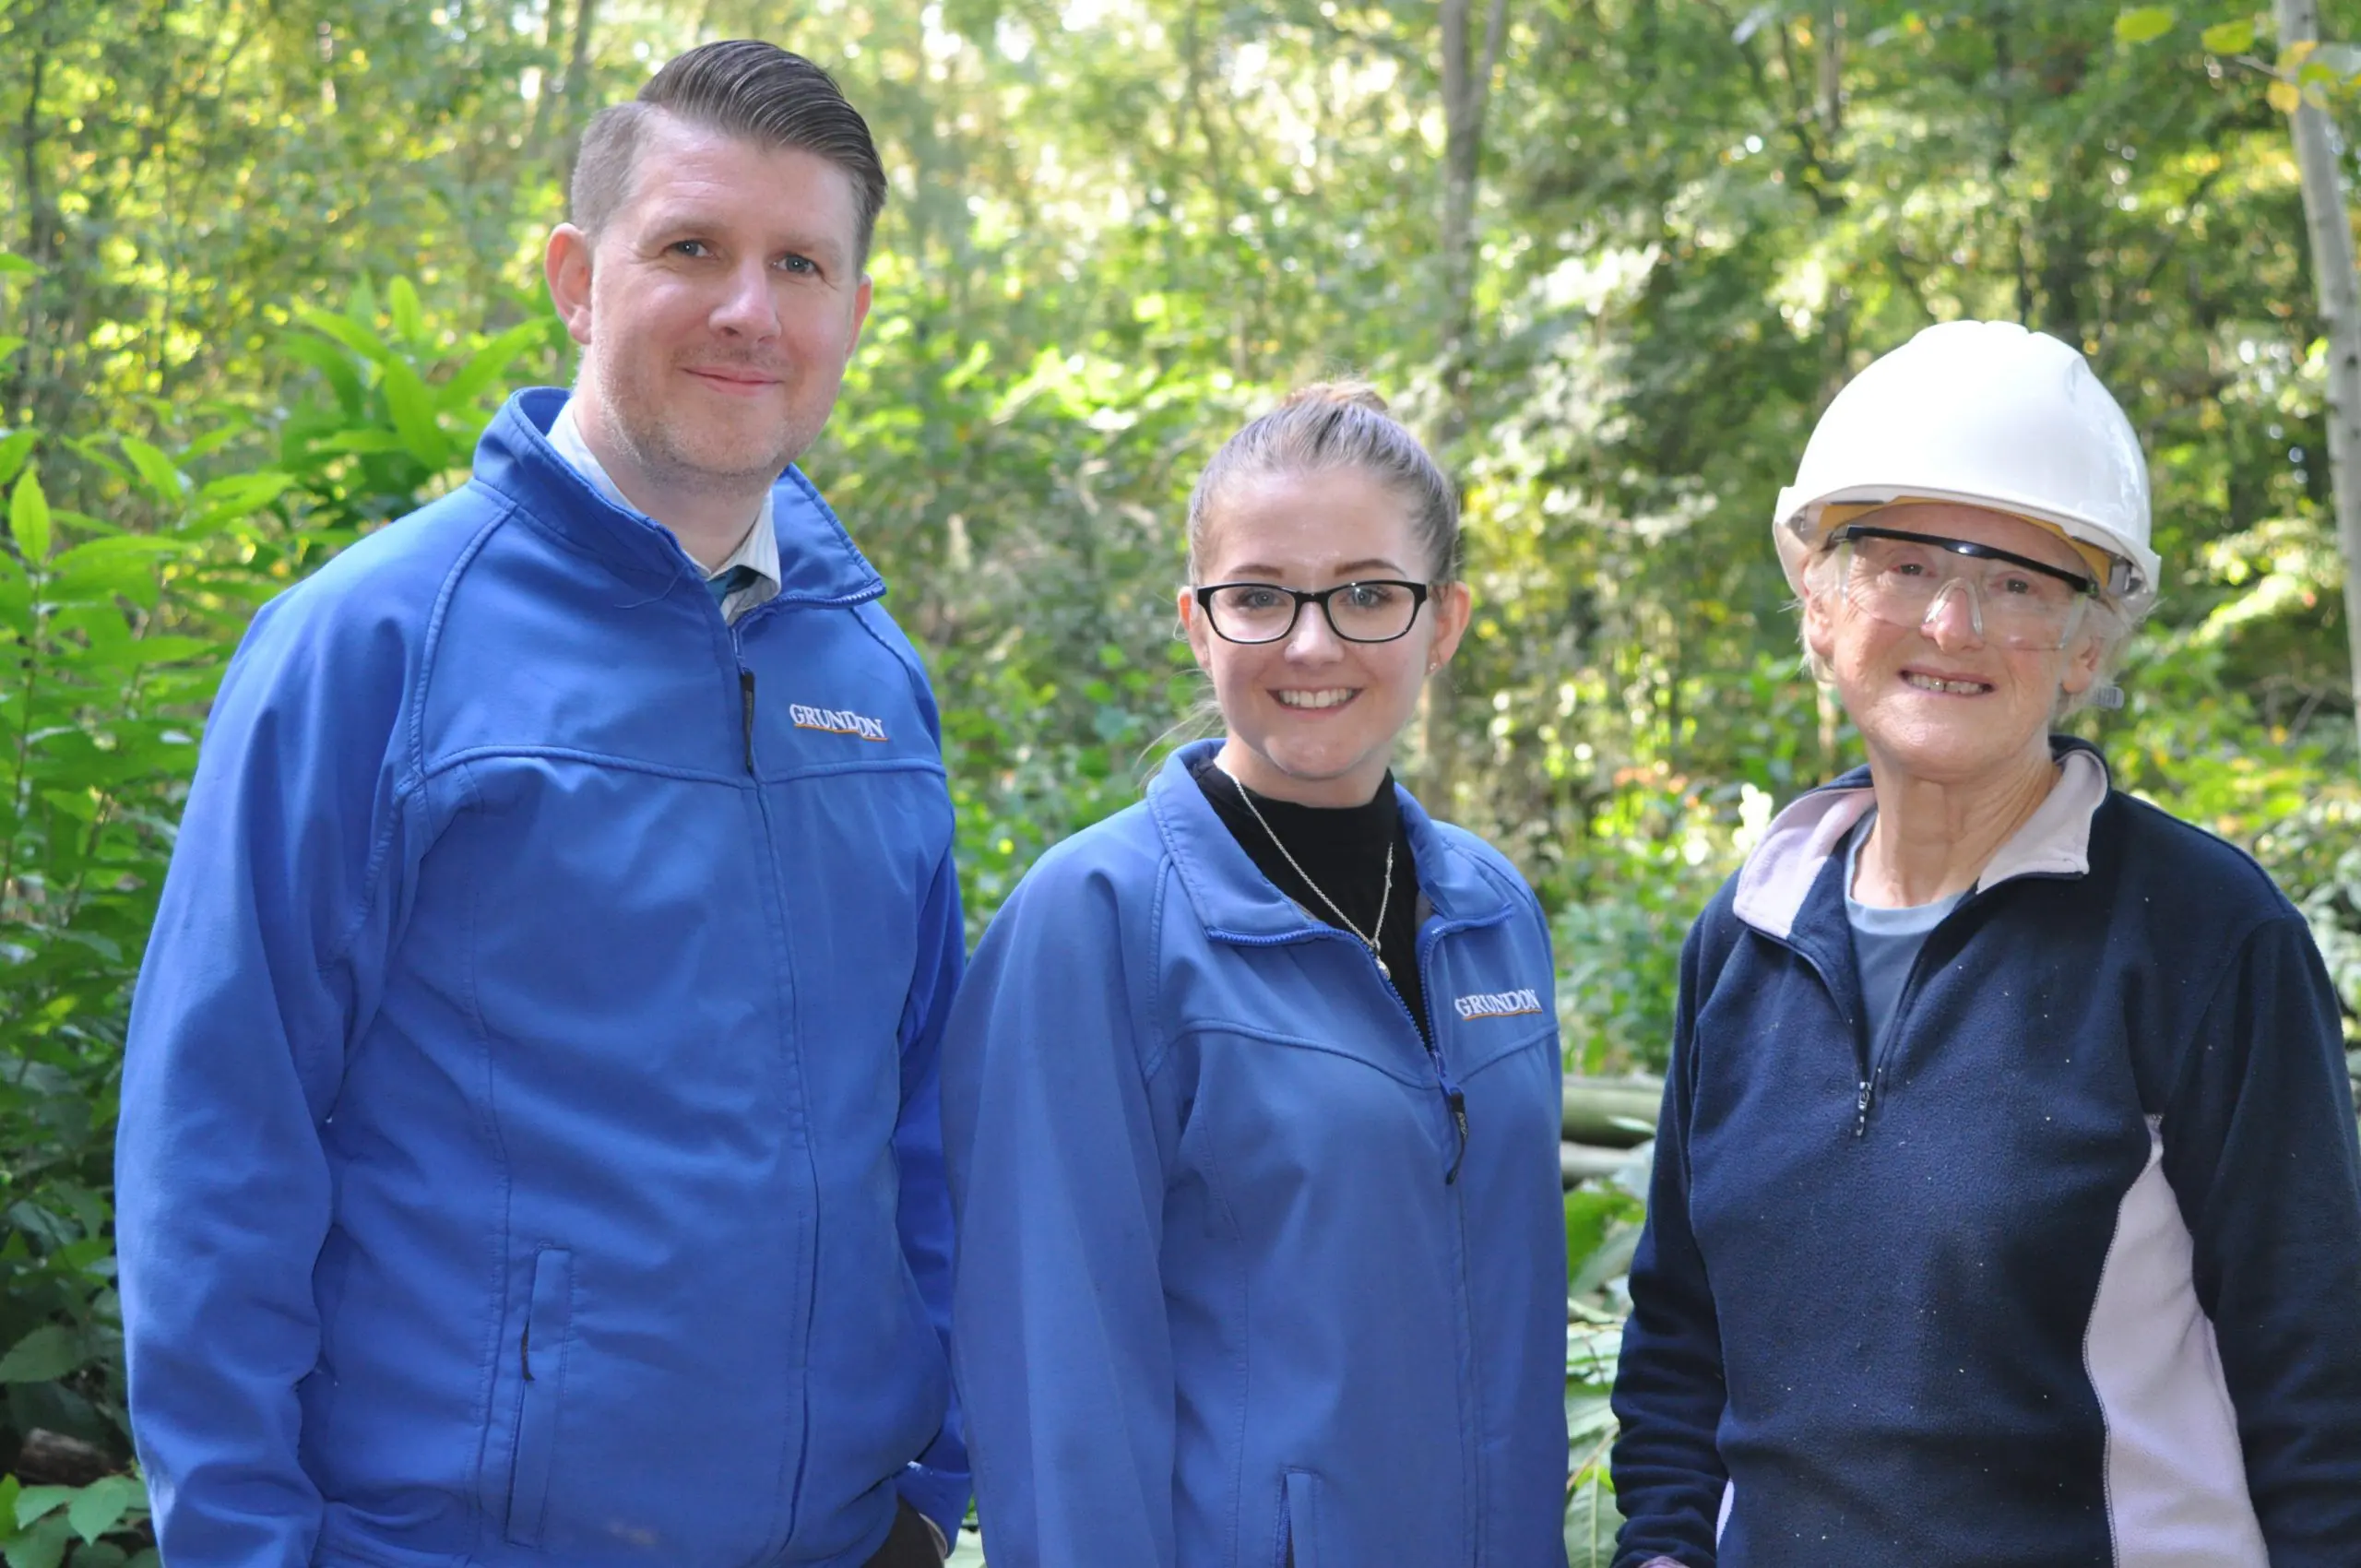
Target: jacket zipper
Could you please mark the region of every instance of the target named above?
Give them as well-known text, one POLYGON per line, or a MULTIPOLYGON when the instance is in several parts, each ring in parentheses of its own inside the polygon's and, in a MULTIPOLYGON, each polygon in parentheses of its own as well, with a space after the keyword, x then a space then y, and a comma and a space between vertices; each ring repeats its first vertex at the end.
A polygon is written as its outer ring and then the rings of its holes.
MULTIPOLYGON (((1987 890, 1972 890, 1937 925, 1927 932, 1914 958, 1881 1040, 1861 1040, 1858 1058, 1861 1075, 1857 1083, 1856 1115, 1853 1135, 1857 1140, 1866 1136, 1867 1124, 1884 1077, 1892 1040, 1897 1037, 1918 991, 1928 943, 1987 890)), ((1787 939, 1782 943, 1804 959, 1819 976, 1824 988, 1833 999, 1834 989, 1824 968, 1801 947, 1787 939)), ((1857 1030, 1867 1028, 1866 1008, 1862 1018, 1856 1022, 1857 1030)))
MULTIPOLYGON (((782 606, 776 596, 746 612, 727 627, 737 669, 744 766, 753 784, 753 796, 762 827, 762 849, 773 888, 783 897, 785 889, 777 885, 777 832, 769 804, 757 775, 754 743, 756 677, 746 661, 744 637, 750 624, 782 606)), ((812 1451, 809 1396, 797 1400, 800 1429, 796 1441, 794 1476, 777 1526, 774 1549, 781 1551, 794 1539, 801 1524, 801 1489, 812 1451)), ((804 1357, 810 1357, 817 1250, 816 1240, 806 1247, 806 1272, 799 1283, 805 1308, 802 1321, 804 1357)), ((813 1192, 820 1190, 816 1154, 808 1137, 803 1144, 807 1175, 813 1192)), ((799 1074, 794 1084, 794 1098, 799 1104, 808 1104, 808 1094, 799 1074)), ((777 958, 783 970, 791 974, 792 957, 782 945, 777 958)))
MULTIPOLYGON (((1433 995, 1427 965, 1434 945, 1448 931, 1459 928, 1440 926, 1430 933, 1422 933, 1416 946, 1415 962, 1421 983, 1422 996, 1428 1003, 1427 1029, 1418 1031, 1445 1098, 1458 1138, 1458 1150, 1443 1180, 1447 1186, 1454 1185, 1468 1149, 1469 1120, 1464 1091, 1453 1077, 1439 1047, 1431 1001, 1433 995)), ((1381 982, 1416 1030, 1418 1023, 1393 984, 1381 973, 1381 982)))
POLYGON ((742 664, 739 672, 739 682, 742 696, 742 728, 744 766, 750 777, 755 773, 754 735, 756 680, 753 671, 742 664))
MULTIPOLYGON (((1418 1030, 1418 1019, 1377 964, 1376 956, 1364 941, 1330 927, 1315 926, 1298 932, 1277 936, 1225 935, 1223 939, 1239 945, 1270 947, 1309 940, 1348 941, 1364 956, 1379 984, 1420 1039, 1434 1069, 1460 1143, 1444 1180, 1446 1186, 1454 1187, 1467 1150, 1469 1124, 1464 1091, 1452 1076, 1431 1035, 1418 1030)), ((1474 1426, 1466 1418, 1469 1391, 1462 1380, 1458 1392, 1462 1409, 1463 1465, 1471 1517, 1465 1524, 1480 1554, 1481 1509, 1476 1501, 1481 1491, 1474 1426)), ((1444 937, 1498 921, 1442 922, 1419 933, 1415 955, 1424 996, 1429 998, 1430 1029, 1432 1026, 1432 989, 1428 964, 1433 951, 1444 937)), ((1453 1193, 1459 1238, 1460 1329, 1463 1341, 1467 1337, 1471 1292, 1466 1274, 1465 1193, 1453 1193)))

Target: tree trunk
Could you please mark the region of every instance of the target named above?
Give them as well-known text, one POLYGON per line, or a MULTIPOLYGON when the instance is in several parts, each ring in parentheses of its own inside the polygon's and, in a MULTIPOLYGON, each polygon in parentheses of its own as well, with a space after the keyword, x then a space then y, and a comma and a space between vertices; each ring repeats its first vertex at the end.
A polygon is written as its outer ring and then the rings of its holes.
MULTIPOLYGON (((1489 83, 1502 42, 1507 0, 1491 0, 1479 49, 1473 32, 1473 0, 1442 0, 1441 10, 1446 137, 1442 246, 1446 310, 1442 358, 1444 404, 1437 444, 1443 460, 1451 462, 1472 424, 1472 383, 1476 328, 1473 294, 1477 255, 1475 205, 1489 83)), ((1439 671, 1428 683, 1424 731, 1426 768, 1420 785, 1432 810, 1449 815, 1456 782, 1456 695, 1449 671, 1439 671)))
MULTIPOLYGON (((2300 102, 2291 117, 2322 332, 2328 342, 2328 457, 2340 552, 2345 567, 2344 600, 2350 676, 2355 690, 2355 725, 2361 728, 2361 475, 2355 472, 2361 458, 2361 279, 2357 279, 2351 224, 2326 113, 2308 102, 2300 102)), ((2317 0, 2275 0, 2281 49, 2319 38, 2317 0)))
POLYGON ((1833 160, 1843 127, 1842 70, 1845 13, 1841 5, 1823 0, 1815 30, 1817 58, 1817 81, 1816 102, 1823 146, 1833 160))
MULTIPOLYGON (((50 46, 45 33, 37 39, 30 62, 30 77, 19 136, 23 186, 21 205, 26 216, 23 258, 44 267, 53 257, 55 216, 44 195, 41 174, 48 160, 43 150, 40 108, 50 46)), ((38 423, 36 362, 45 350, 46 293, 53 280, 42 274, 23 280, 15 287, 25 344, 16 353, 4 403, 0 401, 0 420, 12 415, 19 425, 38 423)))
POLYGON ((582 132, 596 108, 591 102, 590 70, 592 35, 596 13, 596 0, 577 0, 573 27, 571 53, 564 87, 564 101, 559 134, 564 143, 558 159, 561 188, 569 191, 582 132))

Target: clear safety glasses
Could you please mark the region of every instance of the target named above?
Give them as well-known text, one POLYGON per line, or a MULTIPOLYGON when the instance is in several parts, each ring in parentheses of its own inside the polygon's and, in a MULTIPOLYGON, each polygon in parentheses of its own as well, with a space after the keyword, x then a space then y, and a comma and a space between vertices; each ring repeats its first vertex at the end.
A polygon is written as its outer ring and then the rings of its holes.
POLYGON ((2085 603, 2098 593, 2098 586, 2089 577, 1984 544, 1857 524, 1840 528, 1830 538, 1840 552, 1845 597, 1857 610, 1889 625, 1920 629, 1950 596, 1963 597, 1977 636, 2017 649, 2054 651, 2064 647, 2076 630, 2085 603))

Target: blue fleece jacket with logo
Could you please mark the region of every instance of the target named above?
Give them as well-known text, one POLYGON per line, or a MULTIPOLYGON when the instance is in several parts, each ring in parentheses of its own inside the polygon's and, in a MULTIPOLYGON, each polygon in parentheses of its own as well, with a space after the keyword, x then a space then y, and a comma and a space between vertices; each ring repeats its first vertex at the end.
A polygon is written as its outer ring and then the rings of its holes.
POLYGON ((1560 1070, 1547 931, 1530 891, 1495 850, 1399 800, 1425 905, 1418 945, 1435 1054, 1358 938, 1308 918, 1260 873, 1189 776, 1185 751, 1155 777, 1145 801, 1050 850, 999 913, 979 948, 944 1041, 944 1122, 959 1229, 955 1356, 977 1463, 979 1515, 993 1568, 1275 1568, 1291 1556, 1296 1568, 1562 1568, 1564 1244, 1558 1160, 1560 1070))
POLYGON ((774 492, 782 591, 730 626, 670 533, 599 496, 544 439, 565 394, 543 388, 514 398, 488 430, 464 488, 362 540, 257 615, 216 703, 137 993, 125 1065, 118 1166, 121 1276, 135 1430, 172 1568, 846 1565, 867 1560, 905 1495, 948 1529, 964 1509, 967 1467, 948 1377, 949 1214, 940 1156, 936 1049, 962 957, 950 812, 931 694, 914 652, 875 602, 884 588, 810 484, 790 469, 774 492))
POLYGON ((1886 1036, 1870 1051, 1844 904, 1844 840, 1872 802, 1866 770, 1797 802, 1696 922, 1683 954, 1673 1053, 1617 1390, 1619 1568, 1668 1559, 1688 1568, 2350 1568, 2361 1555, 2361 1172, 2334 995, 2301 917, 2248 858, 2203 832, 2113 790, 2095 752, 2061 740, 2058 785, 1924 944, 1886 1036))

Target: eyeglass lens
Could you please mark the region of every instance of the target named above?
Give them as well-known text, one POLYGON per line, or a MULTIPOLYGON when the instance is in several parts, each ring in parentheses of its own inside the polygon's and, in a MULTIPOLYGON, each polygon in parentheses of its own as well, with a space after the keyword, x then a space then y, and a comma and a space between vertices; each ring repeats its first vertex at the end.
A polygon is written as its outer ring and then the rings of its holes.
POLYGON ((1862 538, 1845 544, 1852 556, 1846 569, 1847 598, 1859 609, 1885 624, 1909 628, 1921 627, 1945 590, 1964 596, 1976 634, 2021 649, 2056 650, 2067 642, 2082 596, 2060 579, 2009 563, 1962 556, 1938 544, 1884 538, 1862 538))
MULTIPOLYGON (((1409 584, 1388 581, 1343 583, 1317 597, 1335 635, 1347 641, 1378 642, 1394 640, 1407 632, 1419 606, 1419 597, 1409 584)), ((1257 643, 1279 640, 1294 630, 1301 605, 1296 593, 1273 584, 1238 583, 1213 588, 1205 602, 1216 632, 1231 642, 1257 643)))

